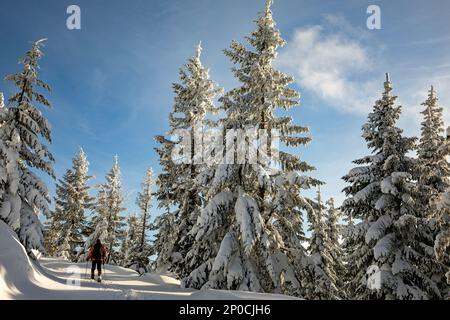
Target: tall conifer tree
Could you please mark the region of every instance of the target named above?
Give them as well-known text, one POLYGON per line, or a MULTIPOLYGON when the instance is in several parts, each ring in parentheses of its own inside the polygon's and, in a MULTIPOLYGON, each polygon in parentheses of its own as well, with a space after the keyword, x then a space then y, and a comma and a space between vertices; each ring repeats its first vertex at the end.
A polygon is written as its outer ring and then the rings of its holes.
POLYGON ((92 177, 88 175, 88 169, 89 163, 82 148, 79 151, 72 160, 72 168, 68 169, 56 187, 55 209, 51 216, 51 222, 47 234, 46 240, 49 251, 53 248, 54 252, 48 252, 68 259, 74 261, 78 254, 79 248, 83 245, 84 241, 83 235, 86 223, 86 211, 92 209, 94 205, 94 198, 89 195, 90 188, 87 184, 92 177), (53 244, 59 244, 55 248, 53 244))
POLYGON ((54 177, 52 165, 54 159, 44 142, 51 143, 51 131, 49 123, 37 105, 39 104, 45 107, 50 107, 50 103, 38 89, 50 91, 50 87, 38 77, 38 61, 43 55, 41 48, 45 39, 33 43, 31 48, 19 62, 23 67, 22 71, 17 74, 8 75, 5 80, 12 82, 18 90, 11 96, 7 107, 2 106, 1 110, 0 151, 0 166, 1 190, 0 199, 1 203, 0 218, 10 225, 17 233, 21 241, 30 254, 32 249, 44 250, 43 228, 38 217, 39 212, 45 215, 50 215, 49 205, 50 197, 46 185, 32 170, 36 169, 54 177))
POLYGON ((163 166, 163 171, 159 177, 157 183, 158 189, 156 193, 158 199, 163 201, 166 212, 156 220, 157 235, 154 248, 158 256, 156 263, 158 269, 167 269, 174 272, 181 278, 187 275, 192 268, 194 261, 190 260, 187 254, 194 240, 189 232, 200 213, 202 202, 202 187, 196 183, 196 178, 203 166, 201 137, 206 128, 211 124, 207 117, 217 112, 213 102, 214 98, 222 91, 213 80, 209 79, 209 70, 203 66, 200 59, 202 49, 199 43, 194 57, 188 59, 185 67, 180 70, 180 83, 173 83, 175 95, 173 109, 169 118, 170 128, 169 135, 176 136, 183 132, 184 138, 189 137, 189 141, 184 141, 184 146, 188 146, 183 152, 180 140, 172 141, 161 136, 157 137, 157 141, 161 143, 161 147, 157 150, 161 158, 160 161, 163 166), (168 226, 171 230, 170 234, 161 233, 168 226), (172 159, 176 155, 181 159, 172 159))
MULTIPOLYGON (((300 282, 302 266, 306 253, 300 244, 303 240, 301 212, 313 210, 311 201, 303 197, 300 191, 320 182, 301 174, 314 168, 294 155, 279 150, 273 140, 278 133, 281 142, 288 146, 296 146, 308 143, 311 138, 297 135, 308 132, 307 128, 293 124, 290 116, 276 116, 274 110, 278 108, 287 110, 296 105, 298 93, 287 86, 294 80, 272 66, 278 47, 285 45, 272 17, 271 1, 267 1, 265 9, 256 21, 257 29, 247 38, 252 48, 248 49, 240 42, 233 42, 225 53, 236 66, 233 71, 241 86, 228 92, 220 99, 226 117, 220 120, 226 135, 230 131, 258 129, 258 138, 263 130, 268 134, 267 144, 257 150, 258 162, 250 162, 252 155, 247 154, 243 161, 213 165, 203 171, 200 182, 210 187, 205 194, 207 202, 191 233, 196 240, 188 255, 199 264, 183 282, 185 286, 199 288, 232 289, 265 292, 275 292, 302 295, 302 290, 300 282), (278 167, 269 161, 279 153, 278 167)), ((225 154, 232 153, 243 146, 239 144, 245 141, 244 146, 254 143, 235 138, 226 139, 225 154)))
POLYGON ((392 95, 392 86, 387 74, 382 98, 376 102, 368 118, 368 122, 363 126, 363 136, 373 154, 354 161, 358 166, 351 170, 343 179, 351 185, 344 189, 347 197, 342 206, 343 213, 361 221, 348 227, 345 239, 345 245, 349 258, 347 266, 350 282, 349 288, 352 298, 363 299, 423 299, 440 297, 439 290, 433 280, 421 271, 416 262, 424 257, 414 249, 418 217, 415 199, 418 192, 413 180, 414 160, 407 155, 415 146, 415 139, 404 137, 401 130, 396 125, 401 113, 401 107, 396 105, 396 96, 392 95))

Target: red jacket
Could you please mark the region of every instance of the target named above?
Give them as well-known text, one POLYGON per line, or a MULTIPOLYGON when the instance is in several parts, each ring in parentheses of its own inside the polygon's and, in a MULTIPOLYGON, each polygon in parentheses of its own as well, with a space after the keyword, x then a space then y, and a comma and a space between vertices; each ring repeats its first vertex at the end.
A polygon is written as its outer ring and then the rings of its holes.
POLYGON ((94 246, 96 245, 93 245, 90 250, 87 258, 88 260, 97 261, 103 261, 105 258, 107 254, 107 253, 106 249, 104 245, 101 245, 100 251, 101 253, 101 259, 95 258, 93 257, 94 251, 94 246))

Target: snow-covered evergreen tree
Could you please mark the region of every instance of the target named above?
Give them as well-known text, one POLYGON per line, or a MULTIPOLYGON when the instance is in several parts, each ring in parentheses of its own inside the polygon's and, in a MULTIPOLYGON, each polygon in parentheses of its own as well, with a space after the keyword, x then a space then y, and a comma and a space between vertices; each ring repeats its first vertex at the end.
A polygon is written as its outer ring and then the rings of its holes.
MULTIPOLYGON (((213 164, 203 170, 198 180, 209 188, 204 194, 207 202, 191 232, 196 241, 188 254, 189 259, 199 265, 183 281, 183 286, 198 288, 236 289, 263 292, 274 292, 301 295, 302 291, 300 282, 305 253, 301 245, 303 238, 300 214, 302 210, 312 211, 311 202, 300 194, 300 190, 320 182, 300 174, 314 168, 293 155, 279 150, 270 138, 279 132, 281 142, 289 146, 296 146, 308 143, 311 138, 296 135, 307 132, 307 128, 292 124, 292 117, 277 117, 273 111, 278 108, 288 109, 297 104, 298 93, 288 86, 294 79, 273 68, 272 63, 276 56, 276 49, 285 44, 274 24, 271 9, 272 1, 267 1, 265 9, 256 21, 257 29, 247 39, 254 50, 249 50, 242 43, 234 42, 224 53, 238 66, 232 70, 242 86, 230 91, 221 99, 226 116, 221 122, 225 131, 243 129, 266 129, 269 143, 258 150, 258 163, 251 162, 249 154, 242 163, 231 163, 213 164), (278 152, 281 170, 265 159, 278 152)), ((225 145, 225 154, 237 149, 234 138, 225 145)))
POLYGON ((201 154, 195 153, 202 141, 195 141, 195 137, 201 135, 211 122, 207 121, 207 115, 217 113, 213 100, 222 90, 213 80, 209 79, 209 70, 201 64, 201 47, 199 43, 195 56, 191 57, 186 64, 180 71, 180 83, 173 84, 175 95, 173 110, 169 116, 170 128, 169 135, 177 135, 178 130, 188 131, 190 136, 189 150, 179 156, 184 157, 183 161, 175 161, 171 158, 172 152, 181 141, 171 141, 163 137, 157 137, 157 141, 161 143, 161 147, 157 151, 160 155, 163 171, 158 178, 157 184, 158 188, 156 195, 158 200, 163 201, 160 205, 168 209, 156 221, 156 228, 165 229, 170 222, 172 230, 170 234, 164 234, 158 231, 154 245, 155 252, 158 256, 156 263, 156 268, 170 270, 181 278, 188 275, 192 269, 194 261, 188 261, 187 253, 192 246, 194 239, 189 233, 199 214, 202 207, 201 190, 204 186, 198 185, 195 179, 203 166, 201 154), (171 195, 166 191, 170 190, 171 195))
POLYGON ((438 98, 432 85, 427 100, 422 104, 425 108, 422 112, 424 119, 421 125, 421 134, 420 141, 417 152, 418 156, 416 163, 416 177, 418 185, 418 198, 417 205, 420 205, 418 224, 418 231, 416 235, 416 244, 415 249, 423 255, 423 260, 420 261, 420 267, 422 271, 435 281, 439 286, 444 296, 448 293, 448 286, 446 282, 445 273, 449 270, 442 261, 438 261, 434 248, 435 240, 442 230, 446 228, 445 215, 449 213, 450 208, 443 207, 439 206, 439 200, 441 196, 450 186, 450 165, 446 158, 450 155, 450 146, 449 142, 444 135, 443 108, 438 105, 438 98))
POLYGON ((136 253, 136 249, 138 249, 139 237, 140 237, 139 233, 138 220, 136 216, 134 214, 127 216, 126 223, 126 227, 122 241, 120 252, 120 258, 121 262, 120 264, 124 267, 128 267, 133 264, 133 261, 136 253))
POLYGON ((10 131, 8 123, 9 119, 9 109, 5 105, 3 92, 0 92, 0 141, 1 145, 0 170, 0 194, 2 198, 8 188, 7 183, 7 171, 6 167, 7 161, 6 155, 10 154, 10 159, 14 156, 15 158, 17 153, 12 149, 10 144, 8 140, 9 138, 7 134, 10 131))
POLYGON ((118 247, 122 241, 124 234, 124 229, 123 231, 125 217, 121 216, 121 213, 127 209, 123 207, 123 198, 119 165, 117 156, 115 156, 113 165, 110 171, 106 176, 106 183, 99 185, 98 199, 96 205, 96 211, 98 215, 98 220, 101 217, 105 219, 107 224, 107 237, 105 244, 108 250, 107 263, 120 263, 120 255, 118 247))
POLYGON ((56 251, 56 256, 61 259, 70 261, 72 258, 73 254, 72 249, 70 244, 71 240, 69 234, 70 236, 70 232, 66 232, 64 238, 60 239, 59 241, 60 243, 56 251))
POLYGON ((161 167, 161 173, 157 176, 156 183, 156 189, 155 196, 158 201, 158 209, 162 209, 165 211, 156 217, 154 223, 150 225, 151 229, 156 232, 152 244, 152 253, 157 255, 156 260, 152 262, 152 269, 167 270, 171 269, 171 261, 178 261, 178 259, 173 259, 172 255, 173 249, 177 240, 177 233, 172 231, 176 229, 176 214, 172 211, 176 200, 175 185, 176 175, 175 165, 172 159, 172 152, 176 143, 162 136, 156 136, 155 140, 160 146, 155 149, 159 157, 159 163, 161 167))
POLYGON ((333 272, 336 276, 336 280, 335 286, 340 290, 339 295, 341 298, 345 298, 345 294, 343 292, 343 282, 345 277, 344 254, 343 249, 341 244, 342 232, 342 226, 339 221, 341 214, 340 209, 335 207, 334 198, 329 198, 326 203, 327 210, 326 215, 326 230, 328 241, 328 245, 330 249, 330 253, 333 262, 332 265, 333 272))
POLYGON ((311 237, 309 241, 309 246, 308 250, 310 255, 310 261, 307 266, 306 277, 302 279, 305 289, 304 297, 308 299, 313 299, 326 300, 339 298, 339 290, 337 286, 338 276, 335 272, 334 267, 334 261, 330 239, 328 237, 328 227, 325 218, 325 207, 322 202, 320 191, 317 191, 317 206, 310 218, 310 227, 311 237))
POLYGON ((21 241, 29 253, 34 249, 44 250, 42 227, 37 215, 38 213, 49 214, 49 207, 50 197, 46 186, 38 176, 31 169, 41 170, 54 177, 52 166, 54 160, 52 155, 43 143, 51 141, 50 124, 35 104, 37 103, 49 108, 50 102, 36 89, 40 88, 49 91, 50 87, 44 82, 38 78, 38 61, 43 55, 41 49, 44 39, 34 42, 24 58, 18 61, 24 66, 20 73, 9 75, 5 79, 12 82, 19 90, 10 97, 8 107, 1 107, 0 150, 0 157, 1 203, 0 218, 10 225, 18 234, 21 241))
POLYGON ((439 209, 447 209, 445 210, 441 210, 440 223, 440 231, 436 237, 435 242, 434 248, 435 254, 438 260, 446 266, 447 266, 446 275, 447 284, 448 284, 447 288, 443 290, 444 294, 447 299, 450 299, 450 268, 448 267, 450 264, 450 189, 447 189, 441 196, 439 200, 439 209))
MULTIPOLYGON (((443 291, 446 299, 450 299, 450 230, 450 188, 446 188, 448 189, 439 196, 437 207, 438 211, 439 231, 435 239, 434 249, 435 255, 439 261, 444 265, 447 270, 446 274, 446 278, 448 286, 443 291)), ((446 153, 450 152, 450 127, 448 127, 446 131, 446 143, 442 145, 443 149, 441 152, 446 153)))
POLYGON ((447 143, 444 133, 445 132, 443 120, 443 108, 438 105, 438 101, 435 90, 431 86, 427 100, 422 104, 425 108, 422 112, 424 119, 421 125, 421 136, 417 151, 418 157, 417 174, 419 190, 422 197, 420 202, 425 208, 425 216, 431 217, 435 215, 437 209, 432 205, 437 203, 436 199, 440 193, 443 193, 450 185, 449 177, 450 175, 450 165, 447 159, 448 154, 444 151, 449 148, 442 148, 443 145, 447 143))
MULTIPOLYGON (((150 212, 153 196, 152 189, 154 184, 152 168, 149 168, 146 172, 145 178, 141 185, 142 189, 138 194, 137 200, 137 204, 141 211, 141 213, 134 226, 135 240, 133 244, 131 259, 128 263, 128 267, 131 267, 140 272, 140 273, 148 271, 149 259, 151 252, 150 244, 148 242, 147 233, 151 227, 150 222, 150 212)), ((130 221, 129 222, 129 228, 131 228, 130 221)))
POLYGON ((55 218, 55 214, 56 213, 52 212, 52 217, 44 222, 44 242, 46 253, 48 256, 52 257, 56 256, 57 250, 58 250, 58 246, 61 242, 61 231, 62 229, 60 225, 60 219, 55 218))
POLYGON ((175 245, 177 238, 173 231, 177 226, 176 215, 166 207, 166 211, 156 217, 154 222, 151 226, 152 230, 156 230, 155 239, 152 244, 151 251, 152 254, 157 254, 156 260, 152 262, 152 269, 158 271, 166 271, 171 270, 171 262, 178 263, 181 259, 175 250, 175 245))
POLYGON ((417 263, 423 259, 422 255, 414 249, 417 230, 417 214, 414 199, 417 193, 412 178, 414 162, 407 154, 414 148, 415 139, 403 137, 402 132, 396 125, 401 113, 401 107, 396 105, 396 96, 392 95, 392 86, 387 74, 382 98, 376 101, 367 123, 363 127, 363 137, 373 154, 354 161, 358 166, 352 169, 343 179, 350 184, 344 190, 347 196, 342 206, 343 213, 360 221, 347 227, 344 245, 348 256, 347 267, 351 298, 362 299, 426 299, 440 297, 440 292, 434 281, 421 271, 417 263))
POLYGON ((87 238, 84 244, 79 253, 77 260, 79 262, 85 262, 88 254, 92 246, 96 243, 97 239, 101 240, 102 244, 106 244, 108 239, 108 222, 106 217, 100 215, 96 215, 93 222, 93 231, 87 238))
POLYGON ((67 257, 74 262, 78 255, 77 251, 83 243, 83 234, 86 222, 86 210, 92 209, 94 204, 94 200, 89 194, 90 187, 87 184, 92 177, 88 175, 88 167, 89 165, 82 147, 72 160, 72 168, 68 169, 62 178, 56 186, 55 209, 52 214, 50 228, 53 230, 48 230, 46 242, 52 244, 47 247, 53 247, 53 243, 61 244, 53 250, 57 252, 48 252, 63 257, 67 257), (59 238, 53 238, 56 234, 59 238))

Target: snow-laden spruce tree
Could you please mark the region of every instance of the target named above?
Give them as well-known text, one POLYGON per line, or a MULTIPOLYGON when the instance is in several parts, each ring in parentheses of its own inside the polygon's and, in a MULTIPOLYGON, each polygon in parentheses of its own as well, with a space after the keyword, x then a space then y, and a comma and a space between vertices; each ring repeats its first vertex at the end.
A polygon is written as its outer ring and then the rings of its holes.
POLYGON ((108 222, 106 217, 100 215, 96 215, 93 220, 92 227, 93 225, 93 230, 87 238, 84 244, 79 253, 77 260, 79 262, 85 262, 88 254, 91 248, 96 242, 97 238, 101 240, 102 244, 106 244, 108 239, 108 222))
POLYGON ((121 261, 122 259, 121 265, 135 270, 142 274, 148 271, 149 257, 152 253, 150 245, 147 238, 147 232, 150 228, 150 209, 153 196, 152 189, 154 183, 153 178, 153 171, 150 167, 146 172, 146 175, 141 185, 142 189, 138 194, 136 202, 141 211, 139 216, 132 215, 127 218, 127 227, 122 244, 121 254, 122 256, 121 261))
POLYGON ((120 265, 124 267, 129 267, 132 263, 133 256, 137 247, 139 237, 139 233, 138 220, 137 218, 133 213, 126 218, 126 229, 125 229, 122 241, 121 248, 119 252, 120 256, 120 265))
POLYGON ((173 209, 176 199, 175 194, 176 184, 175 186, 176 174, 175 165, 172 159, 172 152, 176 143, 162 136, 156 136, 155 140, 160 146, 155 148, 159 158, 159 163, 161 168, 161 172, 157 177, 155 182, 156 186, 155 198, 158 202, 158 209, 162 209, 165 211, 157 216, 154 221, 150 226, 151 230, 155 232, 154 239, 151 246, 151 254, 157 254, 156 258, 152 263, 152 270, 167 270, 171 269, 171 261, 178 261, 178 258, 175 260, 172 254, 177 237, 173 231, 176 227, 176 214, 173 209))
POLYGON ((71 240, 69 234, 71 233, 67 232, 66 231, 63 238, 59 240, 59 244, 57 247, 56 253, 55 253, 58 258, 69 261, 72 260, 73 252, 70 244, 71 240))
POLYGON ((423 211, 424 215, 429 217, 436 216, 436 209, 433 205, 441 192, 442 194, 450 185, 449 177, 450 175, 450 165, 447 160, 447 154, 442 146, 447 143, 445 133, 443 118, 443 108, 438 105, 438 101, 435 90, 432 85, 427 100, 422 104, 425 108, 422 112, 424 119, 421 125, 421 135, 417 152, 418 157, 417 162, 417 171, 418 185, 421 197, 420 201, 424 206, 426 210, 423 211))
POLYGON ((173 141, 159 136, 156 140, 161 143, 161 147, 157 150, 163 170, 157 181, 158 189, 156 193, 157 198, 167 210, 156 221, 157 234, 154 246, 155 252, 158 256, 156 263, 156 268, 170 270, 181 278, 187 276, 192 269, 194 261, 187 261, 187 253, 192 246, 194 239, 189 233, 199 214, 202 206, 201 189, 205 186, 199 186, 195 180, 202 167, 202 139, 198 138, 211 123, 206 117, 217 112, 213 100, 222 91, 213 80, 209 79, 209 70, 201 64, 201 45, 198 44, 195 56, 191 57, 180 71, 180 83, 174 83, 173 87, 175 94, 173 109, 169 117, 170 130, 168 134, 177 138, 173 141), (160 229, 165 228, 173 221, 171 234, 163 234, 160 229), (190 141, 181 141, 181 138, 188 137, 190 141), (172 159, 174 154, 181 159, 172 159))
POLYGON ((442 230, 446 228, 445 216, 449 213, 450 208, 439 206, 439 200, 441 196, 450 186, 450 165, 446 158, 450 155, 450 146, 449 142, 444 135, 443 108, 439 106, 437 95, 432 85, 427 98, 422 104, 425 108, 422 112, 424 119, 421 125, 421 135, 417 153, 418 157, 416 163, 416 176, 418 187, 418 199, 417 203, 420 207, 419 225, 416 237, 417 242, 415 249, 423 255, 424 259, 420 262, 422 271, 435 280, 441 289, 444 296, 447 294, 448 289, 445 274, 449 270, 442 261, 438 261, 434 249, 435 240, 442 230))
POLYGON ((417 191, 412 179, 414 160, 407 155, 414 148, 415 138, 403 137, 402 130, 395 126, 401 114, 401 107, 396 105, 396 96, 392 95, 392 86, 387 74, 382 98, 376 101, 367 123, 363 127, 363 137, 373 154, 354 161, 358 166, 352 169, 343 179, 350 184, 344 190, 347 196, 342 206, 343 212, 357 221, 346 228, 344 245, 347 253, 348 289, 351 298, 360 299, 421 299, 438 298, 440 293, 436 283, 420 270, 418 266, 424 257, 414 249, 417 230, 417 213, 414 200, 417 191))
POLYGON ((441 225, 440 231, 436 237, 435 242, 434 248, 435 254, 438 260, 442 263, 447 266, 446 278, 448 286, 447 285, 446 291, 444 288, 444 294, 447 299, 450 299, 450 268, 448 267, 450 264, 450 212, 450 189, 447 189, 441 196, 439 200, 439 209, 448 209, 441 211, 440 223, 441 225))
POLYGON ((51 216, 51 221, 46 239, 46 243, 52 243, 46 246, 52 248, 57 252, 48 252, 61 257, 69 258, 69 260, 74 261, 78 255, 78 251, 84 242, 83 235, 86 223, 86 211, 92 209, 94 205, 94 198, 89 195, 90 188, 87 183, 92 177, 88 175, 88 171, 89 163, 82 148, 78 152, 72 160, 72 167, 66 171, 62 179, 58 182, 56 186, 55 209, 51 216), (53 243, 59 244, 55 249, 53 243), (59 238, 53 238, 56 234, 59 238))
MULTIPOLYGON (((132 252, 127 267, 133 268, 141 273, 148 271, 149 257, 151 254, 151 248, 148 239, 148 232, 151 226, 150 223, 150 211, 152 203, 153 195, 152 191, 154 183, 153 172, 152 168, 147 169, 145 177, 141 185, 142 190, 138 194, 136 202, 141 211, 140 216, 136 219, 135 226, 133 226, 135 235, 135 240, 132 246, 132 252)), ((131 226, 129 221, 129 229, 131 226)))
MULTIPOLYGON (((250 152, 242 159, 211 166, 203 170, 199 179, 202 185, 208 185, 205 195, 207 202, 191 232, 196 240, 188 255, 198 266, 183 281, 183 286, 199 288, 233 289, 264 292, 274 292, 301 295, 302 291, 300 282, 302 265, 305 253, 300 244, 303 239, 300 213, 302 209, 312 210, 311 202, 299 195, 301 190, 319 182, 300 174, 313 168, 294 155, 278 150, 272 138, 279 132, 281 142, 289 146, 295 146, 308 143, 310 138, 296 135, 307 132, 307 128, 292 124, 292 117, 277 117, 273 111, 278 108, 288 109, 297 104, 298 93, 288 86, 294 79, 273 68, 272 63, 276 56, 276 50, 285 43, 275 25, 271 10, 272 1, 267 1, 265 9, 256 21, 257 29, 247 38, 252 48, 248 49, 241 43, 235 42, 224 52, 237 66, 232 70, 240 83, 239 87, 230 91, 221 99, 225 116, 221 122, 226 133, 234 129, 264 130, 269 138, 266 145, 263 141, 257 152, 259 161, 253 161, 250 152), (268 160, 279 151, 279 168, 268 160)), ((236 160, 236 149, 248 146, 254 142, 246 138, 240 139, 234 137, 226 141, 225 154, 231 153, 236 160)), ((264 134, 260 130, 258 134, 261 139, 264 134)))
MULTIPOLYGON (((448 189, 439 196, 437 208, 439 213, 439 231, 435 239, 434 249, 435 255, 440 263, 444 265, 446 269, 446 279, 448 285, 443 294, 446 299, 450 299, 450 230, 450 188, 446 188, 448 189)), ((446 133, 446 143, 442 145, 444 150, 440 151, 445 153, 450 152, 450 126, 446 133)))
POLYGON ((8 75, 5 79, 12 82, 17 88, 17 92, 10 97, 8 107, 1 107, 0 150, 0 166, 1 192, 0 197, 1 201, 0 218, 10 225, 18 234, 21 241, 29 253, 34 249, 44 251, 43 228, 38 218, 38 212, 49 216, 49 206, 50 198, 46 185, 33 171, 40 170, 54 177, 52 165, 54 158, 43 142, 51 142, 51 132, 50 125, 37 106, 39 104, 45 107, 50 107, 50 102, 37 90, 40 88, 49 92, 50 87, 44 82, 38 78, 38 61, 43 55, 41 48, 44 40, 40 40, 33 43, 31 48, 19 62, 23 67, 22 71, 17 74, 8 75))
POLYGON ((108 263, 120 263, 120 256, 119 247, 124 235, 124 217, 120 214, 127 209, 123 207, 123 198, 121 181, 120 170, 117 156, 115 156, 113 166, 105 178, 106 182, 98 186, 98 196, 95 208, 98 217, 95 218, 98 223, 102 223, 101 218, 106 219, 107 229, 107 238, 104 243, 106 246, 108 251, 107 260, 108 263))
POLYGON ((127 209, 123 205, 123 198, 121 180, 120 170, 117 156, 115 156, 113 166, 110 171, 106 176, 106 183, 101 185, 100 188, 103 189, 106 195, 105 202, 101 201, 98 205, 102 208, 99 208, 99 212, 107 218, 108 226, 108 238, 106 244, 109 251, 107 259, 108 263, 116 261, 116 247, 122 239, 123 235, 124 217, 120 214, 127 209))
POLYGON ((5 143, 8 137, 5 133, 5 128, 7 125, 7 120, 9 120, 9 109, 5 105, 4 100, 4 96, 3 92, 0 92, 0 136, 1 149, 0 166, 1 179, 0 182, 0 195, 3 197, 7 188, 6 181, 7 181, 6 176, 7 175, 6 170, 6 163, 4 155, 10 153, 10 146, 5 143))
POLYGON ((61 242, 61 232, 62 228, 60 226, 60 219, 55 219, 55 214, 56 213, 52 212, 52 217, 44 222, 44 239, 45 251, 48 256, 56 256, 58 246, 61 242))
POLYGON ((336 276, 336 281, 335 285, 339 290, 339 295, 341 298, 345 298, 345 294, 343 292, 343 281, 345 277, 344 254, 341 242, 342 236, 342 226, 339 221, 341 214, 340 209, 335 207, 334 198, 329 198, 326 203, 326 230, 328 241, 328 245, 330 249, 330 254, 332 258, 332 268, 333 272, 336 276))
POLYGON ((338 276, 335 272, 334 267, 333 249, 330 245, 331 241, 328 237, 328 227, 325 218, 325 207, 322 202, 320 191, 317 191, 317 206, 310 218, 310 228, 311 236, 308 247, 310 262, 307 266, 305 276, 302 280, 305 292, 303 296, 307 299, 327 300, 339 298, 339 290, 337 286, 338 276))

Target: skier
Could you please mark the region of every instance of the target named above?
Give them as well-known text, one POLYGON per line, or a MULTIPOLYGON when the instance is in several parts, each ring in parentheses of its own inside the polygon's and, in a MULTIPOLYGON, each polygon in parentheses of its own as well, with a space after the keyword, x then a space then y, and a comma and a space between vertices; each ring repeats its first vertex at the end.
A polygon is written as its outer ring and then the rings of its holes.
POLYGON ((87 260, 92 260, 91 277, 91 279, 94 279, 94 274, 96 267, 98 272, 98 277, 97 281, 101 283, 101 278, 102 270, 101 265, 104 264, 106 255, 107 254, 106 249, 99 239, 97 239, 96 243, 92 246, 90 250, 88 255, 87 260))

